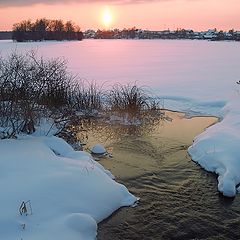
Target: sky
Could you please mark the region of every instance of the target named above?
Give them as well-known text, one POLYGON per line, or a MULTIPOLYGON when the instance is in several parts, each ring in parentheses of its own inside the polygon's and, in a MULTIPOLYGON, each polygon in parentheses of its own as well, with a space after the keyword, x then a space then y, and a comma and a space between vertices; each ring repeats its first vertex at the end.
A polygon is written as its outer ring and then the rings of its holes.
POLYGON ((219 30, 227 30, 231 29, 240 30, 240 0, 104 0, 37 0, 0 0, 0 30, 11 30, 14 23, 29 19, 34 21, 38 18, 56 19, 71 20, 81 27, 82 30, 95 29, 93 30, 108 28, 112 29, 117 28, 121 29, 134 27, 144 29, 155 30, 185 28, 197 31, 215 28, 219 30), (109 16, 106 16, 106 9, 108 13, 109 16), (107 19, 108 23, 103 21, 107 19))

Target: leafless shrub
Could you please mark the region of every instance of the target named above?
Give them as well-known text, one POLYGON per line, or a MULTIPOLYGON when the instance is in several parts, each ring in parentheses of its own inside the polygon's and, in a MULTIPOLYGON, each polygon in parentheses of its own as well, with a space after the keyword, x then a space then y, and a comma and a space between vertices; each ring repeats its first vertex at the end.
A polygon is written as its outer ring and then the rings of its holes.
POLYGON ((45 59, 37 56, 35 51, 30 51, 29 53, 21 54, 13 52, 8 56, 4 58, 0 56, 0 138, 6 137, 8 138, 13 137, 20 132, 24 132, 30 134, 34 132, 36 127, 40 122, 42 118, 50 118, 54 120, 53 124, 58 125, 60 129, 65 128, 68 122, 76 121, 83 116, 96 116, 97 113, 104 110, 126 114, 133 117, 144 117, 151 111, 158 111, 159 105, 149 93, 143 88, 133 85, 123 85, 117 84, 109 91, 103 92, 102 87, 98 86, 95 82, 90 83, 81 81, 68 72, 66 62, 63 58, 45 59))
POLYGON ((41 117, 55 115, 67 108, 69 100, 69 92, 71 92, 71 85, 72 75, 67 72, 66 63, 64 59, 58 59, 60 58, 45 60, 42 58, 37 58, 35 52, 31 51, 30 53, 24 54, 20 54, 16 52, 12 52, 7 58, 0 57, 0 64, 0 126, 7 128, 7 136, 10 137, 13 135, 22 131, 28 133, 33 133, 35 130, 35 126, 41 117))
POLYGON ((102 110, 103 106, 103 93, 102 88, 98 86, 95 82, 89 82, 79 81, 72 85, 72 92, 71 96, 72 108, 73 108, 77 111, 81 111, 86 115, 90 115, 94 114, 95 111, 99 111, 102 110))
POLYGON ((110 109, 110 111, 123 113, 127 113, 133 116, 139 116, 145 113, 146 111, 155 110, 159 109, 159 105, 157 101, 143 88, 142 87, 138 87, 136 84, 132 85, 128 84, 128 85, 115 84, 113 87, 107 94, 107 102, 110 109))

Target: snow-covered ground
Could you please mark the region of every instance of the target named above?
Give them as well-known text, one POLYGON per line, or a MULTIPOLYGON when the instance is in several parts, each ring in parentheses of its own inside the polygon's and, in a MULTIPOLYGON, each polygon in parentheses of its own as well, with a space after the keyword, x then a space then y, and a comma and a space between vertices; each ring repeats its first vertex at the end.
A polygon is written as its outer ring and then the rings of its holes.
POLYGON ((205 169, 208 171, 214 172, 218 175, 218 190, 223 193, 224 196, 230 197, 234 197, 237 192, 237 188, 240 183, 240 98, 238 97, 237 99, 233 100, 226 105, 222 110, 222 115, 224 116, 222 121, 206 129, 207 130, 195 138, 193 145, 188 149, 189 153, 194 161, 198 163, 205 169))
POLYGON ((71 146, 61 139, 56 137, 22 137, 17 140, 0 140, 0 187, 1 191, 0 204, 1 208, 0 221, 0 239, 9 240, 17 239, 30 240, 74 239, 79 240, 95 240, 97 232, 97 223, 110 215, 120 207, 133 205, 137 201, 136 197, 129 193, 126 187, 114 181, 110 172, 105 170, 101 165, 94 161, 88 153, 79 151, 74 151, 71 146), (23 201, 26 202, 27 214, 21 215, 19 211, 20 206, 23 201))
POLYGON ((217 114, 222 107, 238 90, 236 85, 236 81, 240 80, 240 70, 239 66, 240 58, 240 51, 239 42, 218 42, 191 40, 90 40, 67 42, 58 42, 54 41, 50 42, 26 43, 14 43, 10 41, 0 41, 0 51, 3 55, 8 53, 15 49, 19 51, 28 51, 32 49, 37 49, 40 55, 47 57, 63 57, 67 59, 70 71, 80 75, 79 77, 88 81, 94 80, 101 86, 107 88, 117 82, 124 83, 136 82, 141 86, 147 86, 158 96, 165 100, 164 103, 166 108, 185 111, 194 114, 217 114))
POLYGON ((222 118, 221 122, 210 128, 195 139, 193 146, 188 150, 194 160, 207 170, 219 173, 219 184, 218 188, 225 196, 234 196, 236 192, 236 187, 240 182, 240 154, 239 150, 240 122, 239 87, 236 82, 240 80, 240 51, 239 42, 220 42, 180 40, 85 40, 81 42, 59 42, 23 43, 16 44, 10 41, 0 41, 0 51, 3 55, 9 53, 13 48, 23 52, 32 49, 38 49, 39 54, 48 57, 56 57, 63 56, 68 60, 69 70, 78 74, 82 78, 89 81, 94 80, 100 85, 104 84, 106 88, 118 82, 123 83, 136 82, 140 85, 148 86, 159 97, 164 100, 164 107, 174 110, 184 111, 191 115, 211 114, 222 118))

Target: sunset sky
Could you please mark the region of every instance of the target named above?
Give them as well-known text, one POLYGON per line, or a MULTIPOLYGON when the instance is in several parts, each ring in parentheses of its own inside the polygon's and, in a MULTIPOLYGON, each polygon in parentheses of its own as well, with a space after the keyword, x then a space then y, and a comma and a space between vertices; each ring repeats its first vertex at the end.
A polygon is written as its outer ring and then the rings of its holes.
POLYGON ((235 29, 240 30, 240 0, 110 0, 106 1, 96 0, 31 0, 0 0, 0 30, 11 30, 13 24, 22 20, 41 18, 72 20, 81 27, 82 30, 91 29, 101 29, 106 28, 106 18, 109 23, 109 28, 127 28, 136 26, 138 28, 154 30, 183 28, 197 30, 206 30, 210 28, 215 28, 223 30, 235 29), (107 9, 109 16, 103 16, 106 9, 107 9))

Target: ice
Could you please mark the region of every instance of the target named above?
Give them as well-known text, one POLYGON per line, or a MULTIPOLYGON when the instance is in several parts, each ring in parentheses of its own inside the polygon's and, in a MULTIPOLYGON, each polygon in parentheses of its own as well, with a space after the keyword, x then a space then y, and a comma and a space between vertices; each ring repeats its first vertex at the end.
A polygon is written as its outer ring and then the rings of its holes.
POLYGON ((64 141, 56 137, 22 137, 22 139, 14 140, 0 140, 0 187, 1 191, 0 206, 5 206, 1 208, 0 223, 0 239, 8 240, 17 239, 31 240, 50 239, 93 240, 96 236, 97 224, 120 207, 133 205, 137 200, 124 186, 111 179, 102 166, 91 159, 89 154, 82 152, 76 152, 64 141), (28 206, 28 215, 21 216, 18 209, 22 201, 27 201, 30 200, 32 209, 32 215, 28 206))
POLYGON ((122 40, 90 40, 67 42, 59 42, 53 41, 49 42, 27 43, 14 43, 10 41, 0 41, 0 51, 3 55, 11 52, 12 48, 21 51, 28 51, 32 49, 37 49, 39 54, 45 57, 62 57, 66 58, 68 62, 69 70, 75 74, 78 74, 81 79, 89 81, 95 81, 106 90, 116 83, 136 83, 140 86, 144 86, 149 90, 162 99, 165 99, 165 106, 174 110, 180 110, 189 112, 193 114, 207 114, 214 115, 218 113, 224 103, 228 102, 231 97, 239 90, 236 83, 239 80, 240 72, 239 64, 240 60, 240 50, 238 42, 229 42, 223 41, 217 42, 194 40, 122 40), (201 105, 205 102, 205 106, 201 105))

